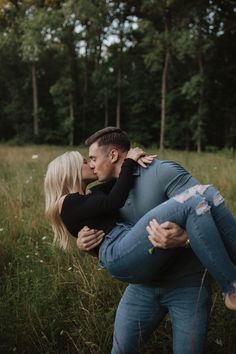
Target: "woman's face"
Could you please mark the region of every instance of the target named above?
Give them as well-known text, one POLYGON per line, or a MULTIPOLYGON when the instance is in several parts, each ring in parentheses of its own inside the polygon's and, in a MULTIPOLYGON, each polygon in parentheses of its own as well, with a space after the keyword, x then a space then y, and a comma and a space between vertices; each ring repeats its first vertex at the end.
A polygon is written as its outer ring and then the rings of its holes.
POLYGON ((82 176, 82 180, 87 184, 88 184, 97 180, 97 176, 95 175, 88 162, 84 157, 84 161, 82 167, 82 172, 81 170, 82 176))

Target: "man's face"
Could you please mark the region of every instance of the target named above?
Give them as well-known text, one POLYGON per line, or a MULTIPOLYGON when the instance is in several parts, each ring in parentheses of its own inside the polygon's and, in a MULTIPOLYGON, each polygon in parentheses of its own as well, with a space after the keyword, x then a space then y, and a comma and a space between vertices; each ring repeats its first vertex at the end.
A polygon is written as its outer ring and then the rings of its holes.
POLYGON ((111 160, 110 157, 109 151, 110 151, 109 147, 103 146, 98 146, 97 142, 94 142, 89 148, 90 167, 92 168, 99 181, 103 182, 104 181, 108 180, 113 177, 115 177, 115 169, 114 165, 111 160))

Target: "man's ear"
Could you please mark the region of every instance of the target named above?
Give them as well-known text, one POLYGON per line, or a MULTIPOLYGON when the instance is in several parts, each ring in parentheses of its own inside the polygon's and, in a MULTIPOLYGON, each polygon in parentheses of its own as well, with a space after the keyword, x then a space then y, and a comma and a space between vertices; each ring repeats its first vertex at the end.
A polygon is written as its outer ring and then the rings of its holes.
POLYGON ((116 163, 118 161, 119 157, 119 153, 117 149, 113 149, 109 152, 109 156, 111 163, 116 163))

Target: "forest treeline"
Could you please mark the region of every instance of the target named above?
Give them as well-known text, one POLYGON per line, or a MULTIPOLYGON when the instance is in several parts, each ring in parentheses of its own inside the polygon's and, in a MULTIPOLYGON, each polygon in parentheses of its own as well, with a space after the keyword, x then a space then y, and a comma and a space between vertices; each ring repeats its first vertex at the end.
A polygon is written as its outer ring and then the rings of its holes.
POLYGON ((133 141, 146 145, 155 145, 161 148, 205 150, 236 148, 236 2, 228 0, 201 0, 197 1, 167 0, 35 0, 0 0, 0 142, 10 141, 15 143, 80 144, 91 133, 108 125, 115 125, 127 131, 133 141))

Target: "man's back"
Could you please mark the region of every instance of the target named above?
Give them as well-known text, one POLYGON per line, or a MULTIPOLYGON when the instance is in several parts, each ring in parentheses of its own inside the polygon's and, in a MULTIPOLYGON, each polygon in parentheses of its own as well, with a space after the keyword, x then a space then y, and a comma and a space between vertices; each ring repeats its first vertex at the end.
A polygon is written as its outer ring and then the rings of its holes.
MULTIPOLYGON (((180 165, 172 161, 167 161, 155 160, 152 165, 145 169, 138 167, 135 173, 135 179, 134 186, 130 192, 125 205, 120 211, 122 219, 132 223, 136 222, 147 212, 154 207, 164 202, 171 197, 198 183, 198 181, 194 178, 180 165)), ((152 286, 169 287, 191 287, 200 286, 202 279, 204 269, 200 262, 191 249, 177 248, 175 259, 172 258, 168 264, 166 264, 165 270, 157 283, 152 286)), ((205 284, 209 283, 210 279, 208 276, 205 280, 205 284)))

